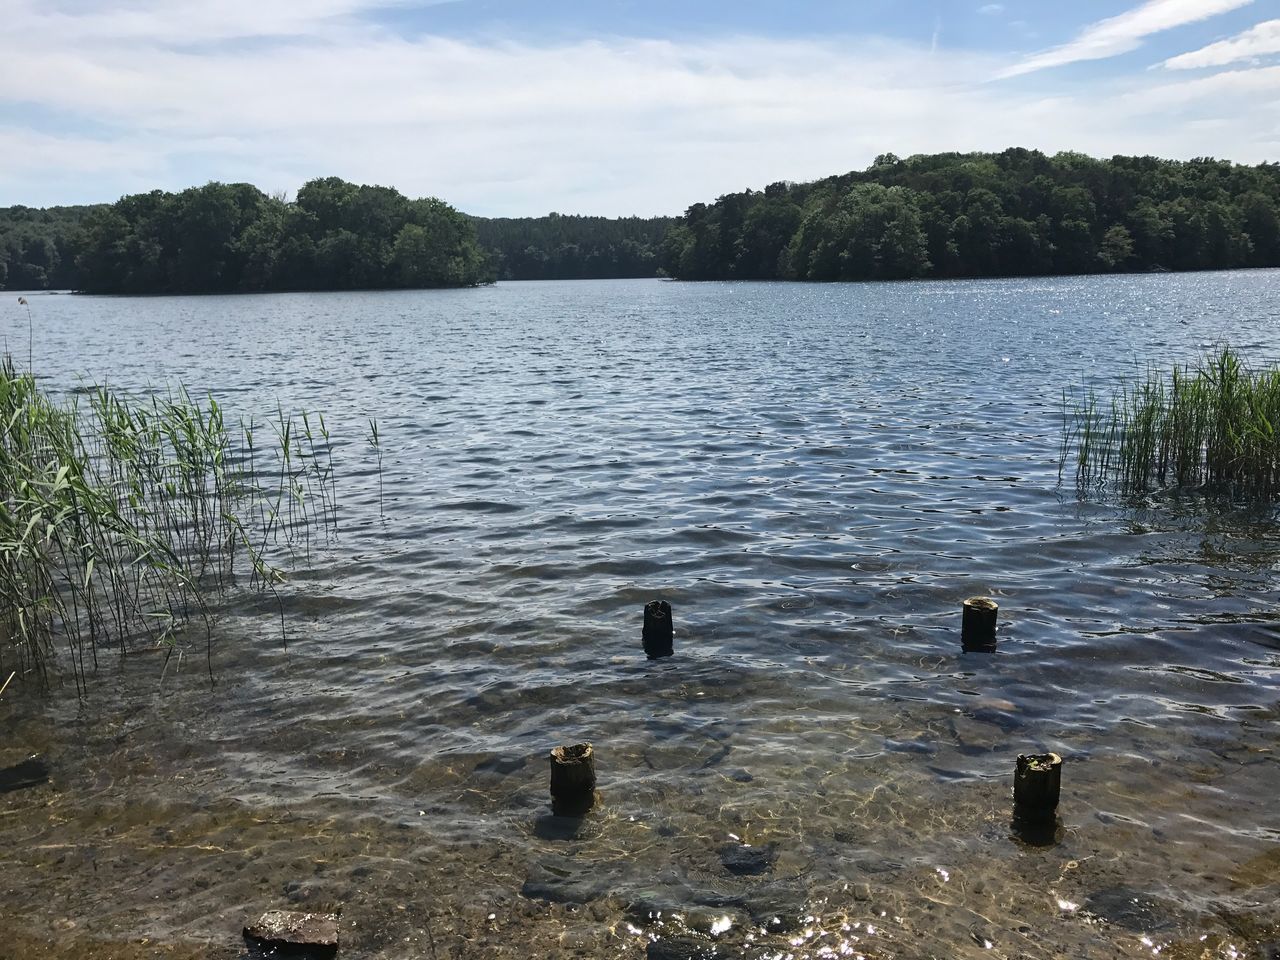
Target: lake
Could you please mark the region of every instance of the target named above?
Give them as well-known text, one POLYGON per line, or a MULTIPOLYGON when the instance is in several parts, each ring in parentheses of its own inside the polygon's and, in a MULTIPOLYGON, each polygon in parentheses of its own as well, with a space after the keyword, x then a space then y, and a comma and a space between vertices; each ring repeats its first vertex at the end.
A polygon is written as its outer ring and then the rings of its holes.
MULTIPOLYGON (((1103 385, 1231 343, 1255 364, 1280 359, 1280 270, 1190 275, 851 285, 688 284, 654 281, 507 283, 477 290, 190 298, 31 297, 35 369, 53 391, 102 380, 131 392, 181 382, 261 421, 283 406, 324 411, 337 441, 339 532, 298 561, 282 591, 289 642, 283 645, 276 602, 241 588, 222 599, 208 680, 201 632, 176 671, 152 653, 105 661, 86 698, 16 684, 0 704, 0 759, 47 753, 52 783, 0 797, 0 957, 237 957, 244 920, 269 907, 342 910, 345 957, 645 957, 701 956, 689 939, 717 940, 721 957, 1253 957, 1280 939, 1280 619, 1278 511, 1160 496, 1139 503, 1080 498, 1058 465, 1065 389, 1103 385), (1052 844, 1027 844, 1009 826, 1015 756, 1047 750, 1064 756, 1061 824, 1052 844), (593 741, 602 802, 580 823, 550 816, 546 754, 553 745, 593 741), (1001 605, 998 653, 963 654, 958 640, 962 600, 989 594, 1001 605), (673 604, 676 657, 650 663, 640 648, 642 605, 658 596, 673 604), (381 426, 383 499, 366 435, 371 417, 381 426)), ((8 346, 25 355, 27 315, 3 310, 8 346)))

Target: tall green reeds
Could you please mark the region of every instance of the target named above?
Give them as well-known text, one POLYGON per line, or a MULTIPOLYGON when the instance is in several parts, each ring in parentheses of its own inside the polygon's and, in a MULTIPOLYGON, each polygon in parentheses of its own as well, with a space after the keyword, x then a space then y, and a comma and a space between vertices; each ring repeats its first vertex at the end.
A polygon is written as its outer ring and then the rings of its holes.
POLYGON ((380 518, 385 517, 383 489, 383 458, 379 426, 376 419, 370 419, 369 424, 369 430, 368 441, 376 456, 379 497, 379 512, 380 518))
POLYGON ((1144 377, 1118 389, 1104 402, 1091 389, 1078 397, 1064 396, 1063 468, 1074 461, 1078 488, 1085 490, 1107 488, 1128 496, 1166 488, 1199 491, 1247 499, 1273 499, 1280 494, 1280 370, 1273 365, 1251 371, 1233 350, 1224 348, 1195 364, 1173 369, 1169 376, 1150 368, 1144 377))
POLYGON ((164 397, 126 398, 106 388, 93 388, 85 405, 77 396, 62 403, 52 399, 6 357, 0 363, 0 675, 47 677, 57 651, 65 650, 78 689, 108 648, 125 654, 142 646, 173 646, 179 629, 197 620, 208 624, 207 596, 247 574, 248 585, 273 592, 282 577, 276 563, 301 545, 309 551, 313 527, 327 532, 336 526, 335 486, 327 426, 303 414, 301 427, 281 410, 271 428, 276 442, 263 449, 254 423, 228 425, 216 400, 195 401, 184 389, 164 397))

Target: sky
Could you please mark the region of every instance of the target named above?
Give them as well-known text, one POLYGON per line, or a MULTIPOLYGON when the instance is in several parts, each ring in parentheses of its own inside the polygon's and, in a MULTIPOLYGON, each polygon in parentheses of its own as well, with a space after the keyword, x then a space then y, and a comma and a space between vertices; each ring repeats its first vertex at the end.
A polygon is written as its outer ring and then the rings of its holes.
POLYGON ((782 180, 805 181, 864 167, 878 155, 1027 148, 1182 158, 1213 156, 1245 163, 1280 160, 1280 0, 816 0, 221 0, 0 0, 6 45, 0 60, 0 206, 102 202, 157 188, 176 190, 214 180, 251 183, 287 196, 319 175, 393 186, 411 196, 438 196, 469 213, 485 216, 678 214, 693 203, 782 180))

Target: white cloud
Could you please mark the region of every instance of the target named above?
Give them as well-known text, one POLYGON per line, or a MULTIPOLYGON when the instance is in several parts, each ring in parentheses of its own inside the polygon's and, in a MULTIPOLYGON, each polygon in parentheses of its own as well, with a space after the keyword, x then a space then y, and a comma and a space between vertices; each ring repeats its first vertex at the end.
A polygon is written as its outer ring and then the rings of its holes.
POLYGON ((1254 0, 1148 0, 1140 6, 1114 17, 1087 26, 1073 41, 1029 57, 1018 63, 1001 71, 997 76, 1006 79, 1053 67, 1084 61, 1110 58, 1138 49, 1146 37, 1178 27, 1205 20, 1250 4, 1254 0))
POLYGON ((978 12, 983 15, 997 15, 1005 11, 1005 6, 1001 3, 989 3, 979 8, 978 12))
MULTIPOLYGON (((133 170, 142 175, 160 175, 161 171, 147 145, 141 142, 104 141, 82 136, 58 136, 39 133, 10 124, 0 126, 0 183, 6 179, 28 176, 44 176, 53 171, 65 176, 93 175, 104 170, 133 170)), ((23 202, 20 197, 13 197, 13 203, 23 202)))
POLYGON ((278 7, 250 44, 227 41, 233 28, 207 17, 201 4, 134 0, 132 20, 108 36, 106 22, 78 20, 74 13, 0 0, 18 37, 0 60, 0 103, 13 107, 0 134, 0 204, 100 200, 157 187, 176 189, 209 179, 242 180, 291 192, 309 177, 334 174, 362 182, 391 184, 411 195, 439 195, 470 213, 521 215, 547 212, 676 213, 692 202, 781 179, 810 179, 866 165, 878 154, 1029 147, 1190 157, 1211 152, 1248 162, 1280 157, 1273 78, 1251 70, 1219 83, 1219 93, 1145 71, 1117 89, 1075 85, 1054 97, 984 81, 998 68, 995 59, 950 49, 872 40, 829 42, 746 39, 679 43, 622 39, 542 45, 399 37, 360 19, 358 0, 309 0, 278 7), (323 10, 330 18, 309 22, 299 13, 323 10), (28 130, 13 119, 21 109, 33 117, 28 130))
POLYGON ((1265 56, 1280 53, 1280 19, 1263 22, 1236 36, 1169 59, 1162 64, 1165 68, 1178 70, 1221 66, 1265 56))
POLYGON ((1275 124, 1280 117, 1280 99, 1275 94, 1280 88, 1280 66, 1267 67, 1226 71, 1186 81, 1164 84, 1126 94, 1125 101, 1142 108, 1161 109, 1197 104, 1216 111, 1223 102, 1239 101, 1251 103, 1255 122, 1264 130, 1270 117, 1271 135, 1280 139, 1280 131, 1275 124))
POLYGON ((403 6, 434 6, 456 0, 267 0, 218 0, 217 4, 202 0, 170 0, 166 3, 144 0, 106 5, 90 0, 55 1, 41 5, 25 0, 7 0, 4 6, 16 6, 18 15, 38 22, 42 33, 55 33, 65 40, 91 39, 132 40, 179 44, 247 38, 287 37, 322 32, 334 34, 351 27, 357 17, 379 10, 403 6))

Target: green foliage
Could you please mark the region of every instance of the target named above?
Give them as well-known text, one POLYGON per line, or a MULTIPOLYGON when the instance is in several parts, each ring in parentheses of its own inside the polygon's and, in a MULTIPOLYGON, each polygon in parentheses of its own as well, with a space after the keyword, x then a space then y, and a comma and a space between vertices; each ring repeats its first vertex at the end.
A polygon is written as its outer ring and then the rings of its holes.
POLYGON ((269 558, 275 548, 309 550, 313 528, 329 532, 337 523, 329 433, 321 416, 314 432, 312 416, 280 416, 271 426, 277 443, 263 446, 253 424, 228 425, 216 400, 195 401, 184 392, 135 400, 98 387, 90 392, 88 405, 51 400, 30 374, 18 374, 7 356, 0 363, 0 672, 46 676, 58 645, 66 645, 73 677, 80 688, 106 648, 124 653, 146 646, 177 647, 181 628, 194 618, 208 620, 207 595, 236 581, 238 569, 248 568, 250 584, 274 594, 281 575, 269 558))
POLYGON ((1150 369, 1144 378, 1120 388, 1104 403, 1092 390, 1065 402, 1062 466, 1075 462, 1077 485, 1082 490, 1110 488, 1125 495, 1141 495, 1161 488, 1190 489, 1256 500, 1274 500, 1280 493, 1280 368, 1272 366, 1252 372, 1232 350, 1225 348, 1192 367, 1175 368, 1169 376, 1150 369))
POLYGON ((648 219, 631 217, 617 219, 583 216, 565 216, 554 213, 542 218, 474 218, 480 243, 491 252, 497 264, 499 278, 515 280, 641 278, 656 276, 661 262, 661 244, 675 219, 662 217, 648 219))
POLYGON ((1139 156, 1100 160, 1069 152, 1049 157, 1037 151, 1011 149, 999 154, 943 154, 903 159, 884 153, 869 169, 806 184, 775 183, 764 190, 725 195, 713 204, 694 204, 672 228, 661 247, 664 270, 681 279, 761 279, 850 280, 925 277, 1024 276, 1111 271, 1188 270, 1280 266, 1280 163, 1250 167, 1209 159, 1179 162, 1139 156))
POLYGON ((817 280, 905 279, 924 276, 931 267, 920 216, 903 188, 861 183, 812 211, 804 218, 785 251, 785 275, 817 280))
POLYGON ((1135 248, 1133 237, 1128 229, 1122 225, 1117 224, 1109 229, 1104 236, 1101 245, 1098 256, 1104 265, 1110 270, 1124 270, 1133 259, 1135 248))
POLYGON ((0 209, 0 289, 18 290, 67 289, 75 285, 75 242, 92 207, 57 207, 42 209, 15 206, 0 209))
POLYGON ((436 199, 410 200, 388 187, 355 185, 334 177, 311 180, 290 204, 244 184, 213 183, 174 194, 157 191, 123 198, 112 206, 0 210, 0 286, 126 293, 267 291, 473 285, 495 279, 579 279, 668 275, 683 279, 843 280, 1036 275, 1280 266, 1280 163, 1245 166, 1209 159, 1180 162, 1147 157, 1092 158, 1075 152, 1053 155, 1017 148, 997 154, 880 155, 870 168, 806 184, 781 182, 690 207, 682 218, 610 218, 553 214, 539 218, 469 218, 436 199))
POLYGON ((251 185, 212 183, 173 194, 158 191, 125 197, 111 205, 87 209, 63 234, 68 254, 60 254, 61 274, 43 274, 33 286, 63 286, 96 293, 219 293, 257 291, 472 286, 492 280, 492 272, 470 220, 440 200, 410 200, 391 188, 357 185, 327 177, 304 184, 293 204, 268 196, 251 185), (414 242, 398 242, 408 227, 414 242))

